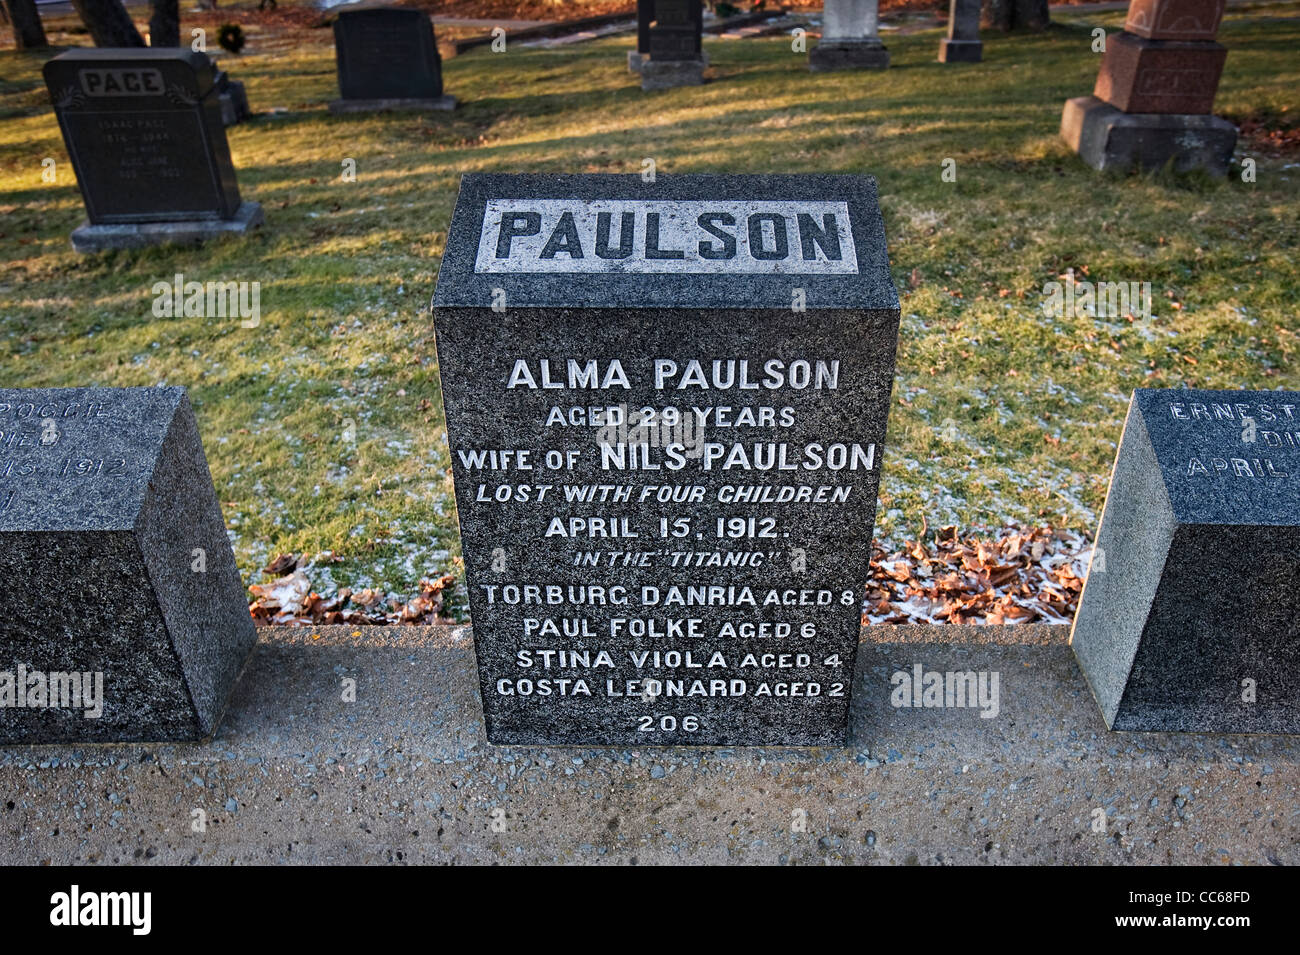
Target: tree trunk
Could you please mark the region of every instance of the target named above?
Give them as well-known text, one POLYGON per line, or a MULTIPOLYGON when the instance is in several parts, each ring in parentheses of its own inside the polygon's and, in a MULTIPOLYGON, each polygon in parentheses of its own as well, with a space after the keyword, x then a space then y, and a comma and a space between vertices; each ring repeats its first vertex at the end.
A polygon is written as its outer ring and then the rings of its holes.
POLYGON ((16 49, 21 50, 43 48, 48 45, 42 23, 34 0, 5 0, 12 25, 16 49))
POLYGON ((179 0, 151 0, 150 35, 150 47, 180 47, 180 23, 179 0))
POLYGON ((98 47, 144 47, 144 41, 120 0, 72 0, 74 6, 98 47))
POLYGON ((982 22, 984 27, 1006 32, 1021 29, 1036 31, 1044 31, 1050 24, 1048 0, 984 0, 982 22))

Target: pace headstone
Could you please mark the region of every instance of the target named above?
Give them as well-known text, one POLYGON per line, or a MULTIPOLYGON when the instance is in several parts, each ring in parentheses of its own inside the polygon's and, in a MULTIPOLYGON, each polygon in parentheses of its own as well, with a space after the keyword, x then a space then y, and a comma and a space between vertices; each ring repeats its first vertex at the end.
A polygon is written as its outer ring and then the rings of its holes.
POLYGON ((981 0, 950 0, 950 6, 947 36, 942 39, 938 56, 939 62, 980 62, 982 58, 982 44, 979 33, 981 13, 981 0))
POLYGON ((889 270, 874 178, 854 176, 662 176, 653 184, 634 176, 469 175, 462 180, 434 298, 437 349, 488 737, 493 743, 844 745, 894 366, 900 306, 889 270))
POLYGON ((890 57, 878 34, 878 0, 824 0, 822 22, 822 35, 817 45, 809 51, 809 66, 813 72, 853 69, 885 69, 889 65, 890 57))
POLYGON ((701 0, 653 0, 653 18, 646 32, 648 46, 645 56, 640 58, 639 68, 642 90, 652 90, 702 84, 707 63, 702 47, 703 7, 701 0))
POLYGON ((1300 733, 1300 509, 1300 392, 1139 389, 1132 396, 1097 537, 1096 549, 1072 632, 1073 650, 1111 729, 1270 733, 1300 733))
POLYGON ((5 613, 0 618, 0 743, 164 741, 203 739, 215 731, 231 690, 256 637, 189 401, 182 387, 0 390, 0 578, 6 582, 5 613))
POLYGON ((241 200, 224 127, 214 65, 206 54, 180 49, 78 49, 65 52, 44 64, 44 76, 89 219, 71 234, 74 249, 87 252, 110 248, 132 248, 168 242, 193 242, 219 235, 244 233, 264 221, 260 204, 241 200))
POLYGON ((329 108, 332 113, 370 112, 385 110, 453 110, 457 99, 444 94, 440 58, 430 17, 424 10, 392 7, 368 7, 341 11, 333 23, 340 99, 330 102, 329 108))
POLYGON ((1216 176, 1225 176, 1238 135, 1233 124, 1210 113, 1228 51, 1215 40, 1226 0, 1131 0, 1124 31, 1108 36, 1093 96, 1068 99, 1062 114, 1061 135, 1086 163, 1100 170, 1152 169, 1171 164, 1178 170, 1202 169, 1216 176))

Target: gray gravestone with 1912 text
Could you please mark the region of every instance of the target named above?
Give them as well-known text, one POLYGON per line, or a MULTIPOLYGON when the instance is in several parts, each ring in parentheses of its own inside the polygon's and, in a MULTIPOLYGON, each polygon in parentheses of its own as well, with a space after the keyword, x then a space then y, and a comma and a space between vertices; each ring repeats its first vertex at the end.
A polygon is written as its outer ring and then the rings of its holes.
POLYGON ((1073 650, 1112 729, 1296 733, 1300 729, 1300 564, 1300 393, 1138 389, 1133 395, 1119 448, 1092 561, 1072 633, 1073 650))
POLYGON ((0 577, 6 581, 6 613, 0 621, 0 743, 199 740, 214 732, 236 678, 256 638, 191 407, 183 388, 0 390, 0 577))
POLYGON ((873 178, 852 176, 661 176, 651 184, 636 176, 472 175, 463 178, 433 301, 438 355, 488 737, 493 743, 834 745, 846 743, 849 703, 894 367, 899 314, 873 178))
POLYGON ((214 66, 206 54, 177 49, 89 49, 67 51, 44 64, 44 75, 90 221, 73 232, 72 243, 78 251, 195 241, 225 233, 242 233, 262 222, 261 206, 241 200, 224 128, 214 66))
POLYGON ((329 109, 335 113, 360 112, 389 109, 414 110, 452 110, 456 105, 456 98, 444 95, 440 58, 429 14, 423 10, 388 7, 341 10, 334 24, 337 70, 341 99, 331 102, 329 109))

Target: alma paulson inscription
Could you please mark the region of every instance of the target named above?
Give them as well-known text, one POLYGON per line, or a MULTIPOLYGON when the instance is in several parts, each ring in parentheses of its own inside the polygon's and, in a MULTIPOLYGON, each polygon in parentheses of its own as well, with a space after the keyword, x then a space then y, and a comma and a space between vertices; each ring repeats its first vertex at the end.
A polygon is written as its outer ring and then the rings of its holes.
POLYGON ((493 743, 834 745, 844 743, 897 336, 898 302, 889 272, 874 179, 830 176, 681 176, 645 183, 635 176, 474 176, 464 177, 433 302, 439 360, 488 736, 493 743))

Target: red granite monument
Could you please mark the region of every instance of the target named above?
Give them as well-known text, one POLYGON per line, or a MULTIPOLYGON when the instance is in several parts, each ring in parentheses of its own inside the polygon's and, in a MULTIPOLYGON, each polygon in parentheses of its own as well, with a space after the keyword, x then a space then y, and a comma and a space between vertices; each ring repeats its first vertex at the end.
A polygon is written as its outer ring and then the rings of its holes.
POLYGON ((1162 167, 1170 163, 1177 170, 1203 169, 1217 176, 1225 175, 1236 143, 1236 127, 1211 112, 1228 51, 1215 40, 1226 0, 1131 0, 1123 32, 1109 35, 1093 95, 1067 100, 1062 118, 1061 136, 1090 165, 1100 170, 1162 167))

